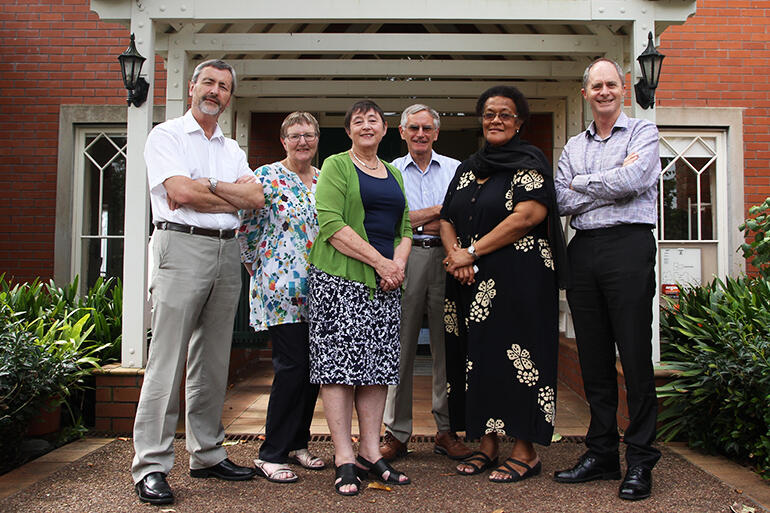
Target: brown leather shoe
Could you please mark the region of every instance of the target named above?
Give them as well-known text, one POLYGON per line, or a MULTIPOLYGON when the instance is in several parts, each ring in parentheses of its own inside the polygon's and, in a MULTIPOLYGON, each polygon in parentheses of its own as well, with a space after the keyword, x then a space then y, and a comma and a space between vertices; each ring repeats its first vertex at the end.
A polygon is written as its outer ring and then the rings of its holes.
POLYGON ((459 438, 455 432, 446 431, 444 432, 438 432, 435 437, 434 453, 445 455, 454 460, 462 460, 471 456, 472 452, 459 438))
POLYGON ((386 430, 380 447, 380 451, 383 458, 387 461, 391 461, 407 455, 407 444, 401 442, 391 433, 386 430))

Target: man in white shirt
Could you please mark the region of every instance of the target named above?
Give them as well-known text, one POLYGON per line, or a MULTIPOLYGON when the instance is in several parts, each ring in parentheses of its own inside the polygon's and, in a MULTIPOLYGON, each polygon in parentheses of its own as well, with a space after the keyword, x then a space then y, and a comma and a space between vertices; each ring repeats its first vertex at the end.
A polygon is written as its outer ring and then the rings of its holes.
POLYGON ((399 128, 402 139, 406 142, 409 152, 391 163, 401 171, 410 211, 410 219, 414 233, 413 244, 406 267, 405 288, 402 299, 400 378, 399 385, 389 387, 384 416, 386 430, 381 449, 382 456, 388 461, 407 454, 407 445, 412 433, 412 410, 413 372, 419 334, 422 326, 424 314, 427 310, 432 360, 432 412, 438 429, 434 451, 459 461, 472 453, 450 429, 448 409, 443 316, 446 272, 441 262, 445 256, 439 235, 439 215, 446 191, 460 161, 433 152, 433 143, 437 140, 440 126, 439 114, 433 109, 423 104, 414 104, 403 111, 399 128))
POLYGON ((175 498, 165 478, 174 462, 173 443, 179 412, 180 383, 185 376, 185 416, 186 444, 190 457, 190 476, 198 478, 215 477, 227 480, 245 480, 255 476, 255 469, 236 465, 228 459, 222 444, 224 433, 221 416, 226 388, 233 323, 241 286, 238 244, 234 234, 239 226, 238 209, 260 209, 264 204, 262 189, 249 167, 244 153, 234 140, 225 138, 216 121, 229 102, 236 85, 235 73, 230 65, 219 59, 202 63, 196 67, 189 85, 191 108, 185 115, 158 125, 149 134, 144 153, 147 167, 155 231, 152 236, 153 264, 150 289, 152 304, 152 341, 134 426, 134 453, 132 475, 139 500, 155 504, 168 504, 175 498))

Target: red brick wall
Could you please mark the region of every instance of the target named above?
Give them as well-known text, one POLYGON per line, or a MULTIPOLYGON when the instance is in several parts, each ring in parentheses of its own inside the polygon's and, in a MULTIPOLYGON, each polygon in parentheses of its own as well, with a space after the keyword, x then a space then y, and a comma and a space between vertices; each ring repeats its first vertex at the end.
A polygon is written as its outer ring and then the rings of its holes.
POLYGON ((683 107, 744 107, 744 146, 745 208, 764 201, 770 194, 770 2, 755 0, 697 0, 697 13, 683 25, 669 27, 661 38, 660 51, 665 54, 660 84, 656 94, 657 105, 683 107))
MULTIPOLYGON (((53 272, 59 107, 64 104, 125 105, 126 92, 122 85, 117 57, 129 44, 128 29, 120 25, 99 22, 96 14, 90 11, 90 0, 3 0, 0 4, 0 162, 0 189, 4 193, 0 205, 0 272, 19 281, 29 280, 36 276, 51 277, 53 272)), ((156 65, 156 102, 164 104, 165 73, 158 74, 162 69, 162 61, 156 65)))

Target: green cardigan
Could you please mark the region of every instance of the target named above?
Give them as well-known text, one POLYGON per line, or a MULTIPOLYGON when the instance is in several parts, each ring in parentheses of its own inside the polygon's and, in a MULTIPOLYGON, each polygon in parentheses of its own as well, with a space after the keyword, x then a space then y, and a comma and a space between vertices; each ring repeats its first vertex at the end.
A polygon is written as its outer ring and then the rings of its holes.
MULTIPOLYGON (((315 198, 319 224, 319 232, 310 251, 310 262, 319 269, 329 274, 366 284, 373 291, 376 287, 374 268, 354 258, 346 256, 333 247, 329 240, 331 236, 345 226, 349 226, 368 243, 368 239, 364 225, 365 211, 362 203, 357 172, 347 152, 343 152, 326 158, 323 163, 316 188, 315 198)), ((383 161, 387 169, 396 179, 404 195, 405 207, 402 215, 400 233, 395 235, 394 248, 398 246, 403 237, 412 238, 412 232, 402 175, 398 169, 383 161)))

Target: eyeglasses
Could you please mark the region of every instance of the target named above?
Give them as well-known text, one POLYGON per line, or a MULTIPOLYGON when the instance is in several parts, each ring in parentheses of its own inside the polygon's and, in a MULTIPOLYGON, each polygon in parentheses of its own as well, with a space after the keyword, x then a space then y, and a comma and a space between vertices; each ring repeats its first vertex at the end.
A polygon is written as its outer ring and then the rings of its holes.
POLYGON ((497 112, 487 111, 482 114, 483 120, 488 121, 492 121, 496 118, 499 118, 501 122, 506 123, 518 118, 517 114, 506 112, 497 112))
POLYGON ((285 139, 293 143, 297 142, 302 138, 304 138, 306 142, 312 142, 316 140, 317 136, 315 133, 306 133, 304 134, 291 134, 286 136, 285 139))
POLYGON ((419 132, 420 128, 422 128, 422 131, 426 134, 430 134, 435 129, 434 126, 430 125, 409 125, 405 128, 410 132, 415 133, 419 132))

